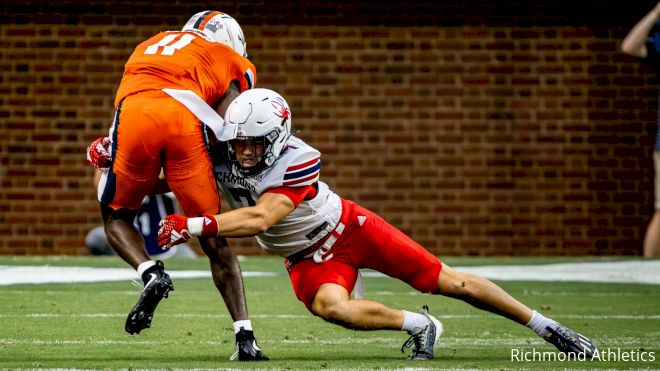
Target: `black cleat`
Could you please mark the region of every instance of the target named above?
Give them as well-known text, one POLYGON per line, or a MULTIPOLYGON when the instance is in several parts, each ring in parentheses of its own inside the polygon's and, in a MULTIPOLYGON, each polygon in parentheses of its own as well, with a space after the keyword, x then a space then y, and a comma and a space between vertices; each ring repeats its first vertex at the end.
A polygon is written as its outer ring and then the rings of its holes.
POLYGON ((428 308, 425 304, 421 312, 429 320, 429 324, 422 328, 416 328, 415 330, 407 332, 412 336, 402 345, 401 351, 404 352, 406 348, 413 347, 412 351, 408 359, 411 360, 428 360, 434 358, 434 347, 437 341, 443 332, 443 326, 439 321, 428 313, 428 308))
POLYGON ((253 331, 247 330, 246 331, 242 326, 240 330, 236 335, 236 344, 237 350, 230 358, 230 360, 249 361, 266 361, 270 359, 263 354, 261 350, 257 345, 256 340, 254 336, 253 331))
POLYGON ((556 322, 556 326, 547 326, 546 329, 551 333, 545 340, 553 345, 558 349, 564 353, 577 356, 583 354, 586 359, 591 360, 596 352, 596 347, 592 341, 586 337, 556 322))
POLYGON ((144 273, 143 278, 145 285, 137 302, 129 314, 126 320, 125 329, 130 335, 139 334, 141 330, 150 327, 155 309, 161 300, 168 297, 168 293, 174 290, 171 279, 168 274, 164 272, 164 266, 162 262, 157 260, 155 266, 150 268, 144 273))

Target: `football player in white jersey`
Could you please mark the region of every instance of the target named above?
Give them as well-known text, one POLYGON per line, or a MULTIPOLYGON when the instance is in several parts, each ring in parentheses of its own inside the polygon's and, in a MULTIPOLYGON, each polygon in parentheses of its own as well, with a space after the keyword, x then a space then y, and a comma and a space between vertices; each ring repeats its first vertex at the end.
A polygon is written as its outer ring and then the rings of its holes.
POLYGON ((214 168, 221 190, 233 210, 217 215, 189 218, 179 215, 169 215, 160 222, 159 243, 164 247, 176 245, 194 236, 255 237, 263 249, 283 257, 296 295, 314 315, 351 329, 369 330, 386 329, 407 331, 410 337, 401 348, 413 346, 409 359, 424 360, 434 358, 433 347, 443 330, 440 322, 429 314, 426 306, 418 313, 392 308, 376 301, 350 298, 361 268, 370 268, 403 281, 423 293, 440 294, 460 299, 477 307, 503 316, 528 327, 563 352, 591 358, 596 348, 589 339, 525 306, 489 280, 475 275, 455 271, 400 231, 372 212, 335 194, 319 178, 321 163, 319 152, 291 134, 291 112, 285 100, 276 92, 266 89, 252 89, 243 93, 230 104, 225 117, 226 125, 233 125, 236 135, 226 143, 225 152, 227 159, 214 168))

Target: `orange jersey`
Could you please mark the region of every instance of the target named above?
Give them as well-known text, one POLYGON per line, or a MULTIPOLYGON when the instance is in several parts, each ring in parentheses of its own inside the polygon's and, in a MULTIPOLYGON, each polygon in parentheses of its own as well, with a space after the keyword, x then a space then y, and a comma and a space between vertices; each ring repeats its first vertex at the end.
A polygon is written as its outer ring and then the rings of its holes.
POLYGON ((256 82, 256 68, 250 61, 237 53, 230 47, 224 44, 211 42, 191 32, 167 31, 160 33, 138 45, 126 63, 123 76, 116 95, 115 108, 127 96, 142 91, 167 88, 191 90, 198 95, 209 105, 216 103, 225 93, 232 81, 238 81, 241 92, 253 87, 256 82))

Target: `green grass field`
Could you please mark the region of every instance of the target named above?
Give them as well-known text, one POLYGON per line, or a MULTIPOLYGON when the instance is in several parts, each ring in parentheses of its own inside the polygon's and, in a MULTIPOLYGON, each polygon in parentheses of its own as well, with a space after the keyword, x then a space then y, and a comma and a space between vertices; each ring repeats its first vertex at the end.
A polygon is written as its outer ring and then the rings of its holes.
MULTIPOLYGON (((175 290, 158 308, 151 328, 133 337, 123 331, 125 317, 137 298, 139 290, 128 281, 101 283, 13 285, 0 287, 0 369, 74 368, 79 369, 217 369, 256 368, 286 370, 309 369, 528 369, 660 369, 660 286, 631 284, 520 282, 497 282, 505 289, 528 305, 592 338, 600 348, 630 353, 653 352, 656 361, 554 361, 519 362, 511 360, 512 349, 543 352, 555 350, 526 328, 453 299, 420 294, 400 282, 387 278, 365 278, 365 296, 395 307, 418 311, 424 303, 445 325, 445 333, 436 348, 436 360, 410 363, 399 350, 407 335, 401 332, 389 331, 360 332, 347 330, 313 317, 295 298, 280 258, 254 257, 241 262, 244 271, 264 271, 281 273, 278 277, 258 278, 245 277, 245 282, 250 314, 260 346, 272 360, 264 363, 240 363, 227 360, 234 351, 232 322, 222 301, 210 279, 174 279, 175 290)), ((0 265, 28 265, 126 267, 118 258, 23 258, 0 257, 0 265)), ((450 265, 557 262, 565 259, 446 259, 450 265)), ((194 260, 170 260, 165 263, 168 270, 207 270, 207 261, 201 258, 194 260)))

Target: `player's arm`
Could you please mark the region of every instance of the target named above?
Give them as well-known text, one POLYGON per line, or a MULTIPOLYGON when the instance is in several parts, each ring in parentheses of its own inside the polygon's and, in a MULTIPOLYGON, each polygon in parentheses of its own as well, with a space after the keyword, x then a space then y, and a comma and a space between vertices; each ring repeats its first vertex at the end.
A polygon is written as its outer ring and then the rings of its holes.
POLYGON ((159 245, 164 248, 168 248, 186 241, 194 236, 210 236, 243 237, 254 236, 265 231, 292 212, 296 206, 292 200, 284 194, 267 192, 260 197, 255 206, 240 208, 217 215, 210 215, 206 214, 201 217, 190 218, 180 215, 168 215, 161 221, 158 236, 159 245))
POLYGON ((194 236, 209 236, 244 237, 257 235, 265 231, 291 213, 303 201, 315 197, 317 190, 316 185, 307 185, 299 187, 290 187, 284 186, 270 189, 263 193, 257 201, 255 206, 241 208, 217 215, 206 215, 196 218, 187 218, 181 215, 168 215, 161 221, 158 236, 159 245, 164 248, 168 248, 186 241, 194 236))
POLYGON ((644 58, 647 56, 648 51, 646 45, 646 40, 651 30, 660 17, 660 1, 649 13, 636 24, 623 41, 621 47, 622 52, 632 56, 644 58))
POLYGON ((257 235, 267 230, 272 226, 291 213, 296 207, 291 199, 283 194, 266 192, 257 201, 255 206, 241 208, 220 214, 214 216, 218 226, 218 235, 228 237, 244 237, 257 235))

